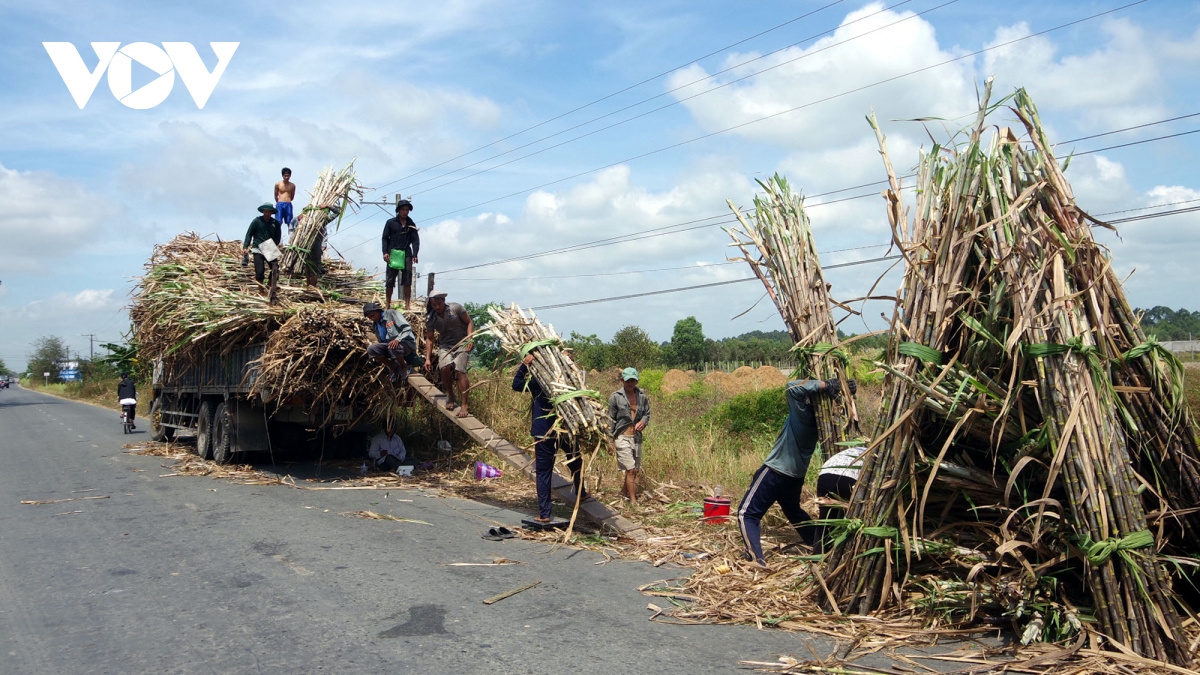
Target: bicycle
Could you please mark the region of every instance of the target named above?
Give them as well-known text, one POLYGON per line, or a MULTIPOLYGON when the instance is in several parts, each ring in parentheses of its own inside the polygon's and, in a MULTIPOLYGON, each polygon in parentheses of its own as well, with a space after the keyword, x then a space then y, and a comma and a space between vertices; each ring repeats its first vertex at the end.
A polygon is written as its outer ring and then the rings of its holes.
POLYGON ((123 428, 123 433, 128 434, 132 433, 136 428, 134 424, 134 420, 136 415, 136 399, 123 399, 119 402, 122 407, 121 417, 123 428))

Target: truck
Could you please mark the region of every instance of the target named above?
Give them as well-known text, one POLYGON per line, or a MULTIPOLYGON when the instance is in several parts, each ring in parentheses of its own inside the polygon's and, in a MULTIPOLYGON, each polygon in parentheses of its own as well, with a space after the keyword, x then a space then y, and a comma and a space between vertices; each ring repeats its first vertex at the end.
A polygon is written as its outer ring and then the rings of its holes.
POLYGON ((332 411, 310 403, 302 395, 276 401, 270 392, 251 393, 258 376, 257 362, 262 356, 266 345, 262 342, 238 347, 226 352, 207 350, 186 364, 165 366, 162 359, 155 360, 152 373, 152 398, 149 411, 152 440, 169 442, 181 431, 195 433, 197 455, 224 465, 240 454, 306 449, 332 455, 365 450, 371 427, 365 424, 353 424, 357 417, 354 400, 335 403, 332 411))

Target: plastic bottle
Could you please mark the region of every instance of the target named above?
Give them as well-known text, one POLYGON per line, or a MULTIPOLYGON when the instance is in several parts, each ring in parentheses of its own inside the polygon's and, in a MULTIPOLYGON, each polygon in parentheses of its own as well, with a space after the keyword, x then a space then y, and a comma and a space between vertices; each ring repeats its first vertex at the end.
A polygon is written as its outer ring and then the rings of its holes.
POLYGON ((720 498, 722 495, 722 486, 719 484, 717 484, 714 489, 714 497, 720 498))
POLYGON ((369 470, 368 464, 364 461, 360 469, 360 475, 365 476, 368 474, 369 470))

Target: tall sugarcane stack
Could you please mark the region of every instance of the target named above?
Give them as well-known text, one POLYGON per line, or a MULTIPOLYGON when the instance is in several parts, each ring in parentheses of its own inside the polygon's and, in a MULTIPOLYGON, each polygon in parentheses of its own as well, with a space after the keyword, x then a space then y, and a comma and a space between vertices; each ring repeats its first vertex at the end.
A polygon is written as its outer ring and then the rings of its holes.
MULTIPOLYGON (((728 204, 741 225, 727 230, 743 256, 731 260, 746 261, 762 283, 781 315, 793 341, 799 364, 795 377, 817 379, 846 378, 847 355, 840 347, 835 324, 831 314, 832 305, 802 196, 794 193, 785 178, 777 174, 766 181, 757 181, 765 194, 754 197, 755 211, 749 218, 730 200, 728 204)), ((857 429, 857 414, 853 399, 846 396, 816 398, 817 408, 818 441, 823 452, 830 454, 857 429)))
MULTIPOLYGON (((130 313, 142 363, 153 363, 160 358, 169 371, 195 362, 207 354, 226 353, 238 346, 266 342, 251 393, 270 403, 302 396, 314 410, 323 410, 329 423, 338 404, 353 402, 353 419, 338 421, 338 425, 353 426, 363 419, 385 414, 396 401, 397 389, 383 378, 381 366, 365 356, 365 348, 376 339, 360 307, 365 300, 378 300, 383 293, 379 280, 341 260, 327 261, 320 293, 302 285, 280 284, 276 304, 269 303, 266 289, 254 279, 252 270, 242 265, 241 243, 203 239, 194 233, 185 233, 156 248, 135 291, 130 313)), ((423 305, 418 301, 413 312, 405 312, 419 340, 424 333, 423 305)))
POLYGON ((606 408, 599 398, 599 394, 586 388, 586 372, 563 351, 564 343, 553 327, 542 324, 533 311, 527 313, 514 303, 508 308, 488 307, 492 321, 486 329, 500 340, 503 350, 521 359, 531 353, 534 358, 529 367, 532 375, 544 391, 549 394, 557 416, 556 425, 564 425, 559 430, 577 439, 604 434, 608 427, 606 408))
POLYGON ((1185 638, 1181 612, 1190 612, 1174 591, 1167 565, 1200 552, 1196 503, 1200 459, 1194 422, 1182 399, 1182 373, 1172 356, 1144 338, 1105 251, 1091 237, 1091 218, 1077 207, 1029 96, 1020 89, 1007 101, 1025 131, 1023 139, 1006 127, 986 135, 990 80, 975 122, 964 139, 933 147, 919 159, 915 207, 908 216, 883 138, 873 120, 891 182, 885 197, 894 234, 907 261, 887 356, 884 412, 834 547, 823 563, 830 599, 843 611, 865 613, 904 603, 967 621, 987 613, 1013 619, 1022 641, 1062 639, 1083 629, 1148 658, 1184 665, 1195 657, 1185 638), (964 470, 974 477, 973 488, 961 483, 964 470))
POLYGON ((328 225, 336 218, 339 222, 346 209, 355 207, 362 196, 362 189, 358 184, 354 170, 354 159, 347 166, 335 172, 332 167, 325 167, 320 174, 316 184, 310 194, 310 204, 304 207, 298 217, 295 230, 283 252, 279 269, 286 273, 305 274, 309 252, 325 232, 328 225))

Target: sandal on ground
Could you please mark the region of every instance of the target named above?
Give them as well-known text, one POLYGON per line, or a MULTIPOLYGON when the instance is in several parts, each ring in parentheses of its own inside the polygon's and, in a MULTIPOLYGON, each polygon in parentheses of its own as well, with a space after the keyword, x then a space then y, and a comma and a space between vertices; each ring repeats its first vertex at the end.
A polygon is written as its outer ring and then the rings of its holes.
POLYGON ((486 540, 500 541, 506 538, 501 536, 496 528, 489 528, 488 532, 482 535, 482 538, 486 540))
POLYGON ((509 539, 514 538, 517 536, 515 532, 504 526, 499 527, 494 529, 498 536, 504 539, 509 539))

